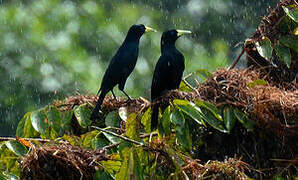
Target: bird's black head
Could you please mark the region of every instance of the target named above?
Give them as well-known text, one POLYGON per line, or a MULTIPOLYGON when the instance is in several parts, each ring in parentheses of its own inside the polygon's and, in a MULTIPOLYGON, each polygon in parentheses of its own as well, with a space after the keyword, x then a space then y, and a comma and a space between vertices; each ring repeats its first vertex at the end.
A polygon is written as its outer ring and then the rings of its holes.
POLYGON ((152 28, 146 26, 142 24, 136 24, 132 26, 131 26, 128 32, 128 36, 140 38, 144 33, 149 32, 155 32, 157 31, 152 28))
POLYGON ((188 34, 192 32, 190 31, 182 30, 178 30, 172 29, 174 30, 171 30, 163 32, 161 40, 161 45, 163 46, 165 44, 175 44, 176 40, 181 36, 184 34, 188 34))

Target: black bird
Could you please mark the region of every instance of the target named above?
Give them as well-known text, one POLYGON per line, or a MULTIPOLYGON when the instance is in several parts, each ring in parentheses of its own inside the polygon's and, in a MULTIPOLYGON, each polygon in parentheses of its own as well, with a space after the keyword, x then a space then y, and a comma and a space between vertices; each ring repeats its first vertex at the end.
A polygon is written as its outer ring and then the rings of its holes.
MULTIPOLYGON (((177 89, 179 88, 180 83, 182 79, 183 72, 185 68, 184 57, 181 52, 176 49, 175 44, 176 41, 181 35, 191 33, 190 31, 180 30, 170 30, 163 33, 161 39, 161 55, 155 67, 151 88, 151 98, 152 102, 165 93, 170 90, 177 89)), ((158 124, 159 106, 157 103, 153 108, 151 120, 151 130, 156 129, 158 124)))
POLYGON ((138 56, 139 46, 139 41, 141 37, 145 32, 151 32, 149 31, 157 32, 153 28, 147 27, 142 24, 137 24, 132 26, 131 26, 128 32, 124 41, 112 59, 105 73, 99 90, 97 94, 101 93, 100 94, 96 106, 93 110, 90 119, 92 120, 96 119, 98 115, 98 111, 100 110, 101 106, 106 94, 111 91, 115 99, 117 99, 113 91, 114 86, 118 85, 119 89, 130 99, 129 95, 124 91, 125 82, 133 70, 136 64, 138 56))

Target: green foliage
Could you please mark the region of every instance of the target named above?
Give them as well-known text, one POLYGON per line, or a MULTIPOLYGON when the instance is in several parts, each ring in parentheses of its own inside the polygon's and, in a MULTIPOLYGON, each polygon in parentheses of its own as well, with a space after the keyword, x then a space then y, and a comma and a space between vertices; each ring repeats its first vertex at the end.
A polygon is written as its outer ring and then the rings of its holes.
MULTIPOLYGON (((154 161, 155 155, 144 148, 148 146, 146 138, 141 138, 141 134, 150 132, 151 107, 142 114, 138 114, 134 113, 128 114, 126 108, 119 110, 125 112, 125 117, 121 119, 119 111, 110 111, 105 117, 105 122, 106 128, 97 130, 90 131, 90 124, 89 120, 90 112, 90 108, 87 104, 83 104, 67 111, 62 111, 53 106, 47 106, 36 111, 26 113, 20 122, 17 132, 18 136, 25 137, 39 137, 49 139, 55 139, 59 136, 73 145, 77 145, 89 149, 97 149, 106 147, 113 144, 118 144, 109 150, 113 158, 111 160, 99 162, 104 169, 98 170, 94 176, 95 179, 105 178, 110 179, 114 177, 117 179, 129 179, 133 178, 140 179, 146 179, 156 173, 156 177, 167 174, 169 178, 180 178, 186 175, 180 167, 186 163, 183 154, 190 154, 194 149, 198 149, 200 139, 197 138, 198 129, 209 127, 214 129, 222 133, 230 133, 235 126, 236 122, 240 122, 247 130, 252 131, 254 127, 254 123, 241 111, 231 106, 224 107, 219 109, 213 105, 207 102, 198 100, 194 103, 186 100, 175 99, 162 113, 162 116, 159 122, 161 137, 166 137, 165 146, 160 150, 174 158, 171 160, 172 168, 166 170, 158 166, 158 162, 154 161), (125 120, 125 134, 118 134, 121 128, 120 124, 125 120), (81 136, 76 136, 72 135, 73 132, 77 132, 81 128, 81 136), (59 133, 53 135, 53 132, 57 132, 59 129, 59 133), (77 124, 77 126, 69 125, 71 124, 77 124), (128 142, 125 138, 132 140, 128 142), (139 142, 137 144, 131 141, 139 142)), ((29 151, 24 145, 17 141, 7 141, 2 147, 4 156, 8 151, 11 155, 22 157, 29 151)), ((15 159, 3 162, 10 165, 3 169, 19 176, 20 171, 15 169, 15 159)), ((37 142, 35 146, 41 146, 37 142)))
MULTIPOLYGON (((256 46, 258 51, 261 56, 268 60, 272 60, 273 53, 273 49, 275 51, 278 56, 279 56, 281 61, 283 62, 290 68, 291 63, 292 59, 291 54, 291 50, 295 51, 295 53, 298 53, 298 38, 296 34, 297 25, 298 11, 296 7, 291 10, 288 8, 283 6, 283 9, 286 14, 286 16, 282 17, 280 21, 279 21, 277 25, 277 29, 279 30, 277 37, 278 37, 278 41, 272 43, 268 37, 264 37, 261 41, 256 43, 256 46)), ((292 60, 295 61, 295 59, 292 60)))
POLYGON ((81 105, 75 108, 74 113, 77 119, 80 126, 84 128, 86 128, 91 125, 90 114, 91 116, 91 111, 87 106, 87 104, 82 104, 84 105, 81 105))
POLYGON ((261 56, 268 60, 271 58, 272 54, 272 46, 270 41, 269 38, 265 37, 261 42, 257 42, 256 45, 257 50, 261 56))

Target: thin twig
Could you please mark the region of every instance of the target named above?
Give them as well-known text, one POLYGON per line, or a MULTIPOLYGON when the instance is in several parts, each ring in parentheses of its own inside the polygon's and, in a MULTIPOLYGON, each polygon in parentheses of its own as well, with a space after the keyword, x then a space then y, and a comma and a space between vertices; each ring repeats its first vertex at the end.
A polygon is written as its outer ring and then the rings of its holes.
MULTIPOLYGON (((33 141, 46 142, 50 142, 55 140, 44 139, 38 138, 20 138, 25 140, 28 141, 33 141)), ((0 141, 3 141, 16 140, 16 137, 0 137, 0 141)))
POLYGON ((234 61, 233 64, 227 69, 229 70, 233 69, 236 65, 242 56, 245 50, 243 46, 242 48, 242 51, 241 52, 234 61))
POLYGON ((94 126, 90 126, 93 128, 109 134, 124 140, 138 145, 143 146, 147 146, 147 145, 141 142, 136 141, 127 137, 119 135, 119 134, 109 131, 105 129, 94 126))

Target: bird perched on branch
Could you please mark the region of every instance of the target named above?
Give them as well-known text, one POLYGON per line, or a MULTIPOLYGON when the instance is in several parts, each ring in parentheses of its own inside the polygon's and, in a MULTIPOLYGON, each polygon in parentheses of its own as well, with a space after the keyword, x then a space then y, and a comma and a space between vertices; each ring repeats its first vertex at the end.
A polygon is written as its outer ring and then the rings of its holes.
MULTIPOLYGON (((151 88, 151 98, 152 102, 162 95, 169 91, 169 90, 178 89, 180 84, 185 66, 184 61, 184 57, 181 52, 176 49, 175 44, 176 40, 182 35, 191 33, 191 31, 181 30, 170 30, 163 33, 161 39, 161 55, 155 67, 151 88)), ((157 103, 153 107, 151 122, 151 130, 156 129, 158 124, 159 106, 157 103)))
POLYGON ((144 33, 152 31, 155 32, 157 31, 153 29, 142 24, 138 24, 131 26, 128 32, 124 41, 110 62, 109 66, 105 72, 100 88, 97 94, 99 94, 99 98, 96 104, 96 106, 93 110, 90 119, 93 120, 97 118, 102 103, 107 93, 111 91, 115 99, 117 99, 113 91, 114 86, 118 85, 119 89, 126 95, 128 99, 131 99, 128 94, 124 90, 125 82, 133 70, 136 64, 138 56, 139 46, 139 41, 141 37, 144 33))

